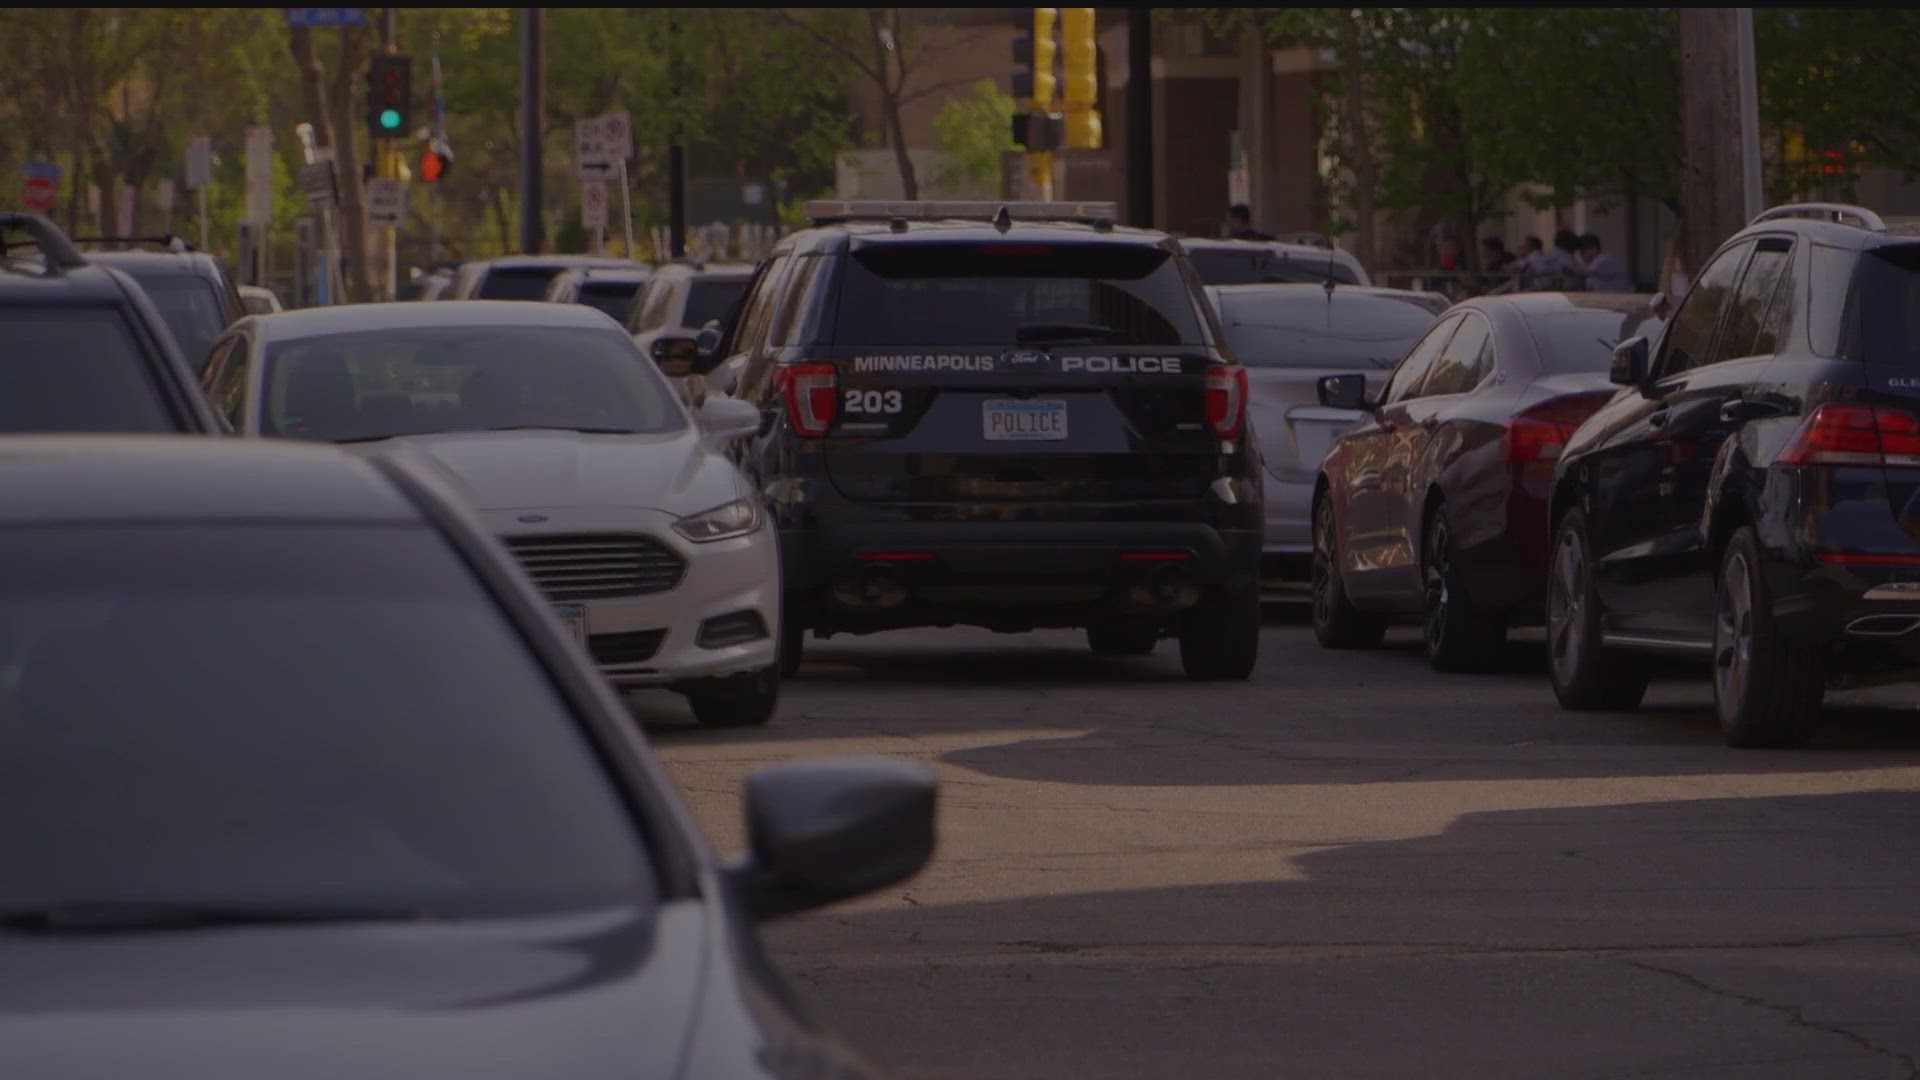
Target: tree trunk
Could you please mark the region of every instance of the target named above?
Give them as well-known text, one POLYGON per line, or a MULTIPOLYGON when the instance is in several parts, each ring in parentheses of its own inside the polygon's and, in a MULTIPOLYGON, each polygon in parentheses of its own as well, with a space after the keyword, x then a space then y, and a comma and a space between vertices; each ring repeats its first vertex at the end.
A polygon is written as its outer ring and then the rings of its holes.
POLYGON ((1344 127, 1347 133, 1354 184, 1355 243, 1358 260, 1371 271, 1379 268, 1374 209, 1377 173, 1365 119, 1365 65, 1360 43, 1360 29, 1357 14, 1350 12, 1345 22, 1341 56, 1344 83, 1344 127))
POLYGON ((1688 274, 1697 275, 1715 249, 1744 225, 1742 201, 1732 194, 1742 190, 1741 130, 1737 78, 1737 48, 1733 8, 1683 8, 1678 11, 1681 58, 1679 95, 1682 111, 1683 154, 1680 184, 1685 245, 1680 254, 1688 274))
POLYGON ((344 254, 352 270, 354 298, 362 302, 371 302, 380 295, 378 266, 374 265, 368 236, 362 164, 353 135, 352 121, 355 93, 364 53, 364 28, 354 27, 340 30, 341 49, 331 88, 331 113, 335 127, 335 146, 340 202, 339 218, 343 232, 344 254))
POLYGON ((887 26, 885 18, 878 10, 869 9, 869 20, 874 33, 877 85, 880 91, 883 129, 894 150, 902 185, 904 199, 911 201, 919 198, 917 177, 905 139, 901 113, 901 97, 906 81, 905 61, 899 36, 897 10, 893 12, 892 27, 887 26), (891 36, 895 48, 890 50, 882 39, 883 31, 891 36))

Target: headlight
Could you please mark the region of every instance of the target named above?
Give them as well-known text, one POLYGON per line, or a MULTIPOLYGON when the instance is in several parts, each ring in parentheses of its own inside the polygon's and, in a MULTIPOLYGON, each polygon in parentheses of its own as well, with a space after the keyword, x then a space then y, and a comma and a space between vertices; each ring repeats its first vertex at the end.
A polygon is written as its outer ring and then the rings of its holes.
POLYGON ((759 529, 762 519, 761 511, 757 500, 740 499, 701 513, 682 518, 674 524, 674 529, 689 540, 699 544, 747 535, 759 529))

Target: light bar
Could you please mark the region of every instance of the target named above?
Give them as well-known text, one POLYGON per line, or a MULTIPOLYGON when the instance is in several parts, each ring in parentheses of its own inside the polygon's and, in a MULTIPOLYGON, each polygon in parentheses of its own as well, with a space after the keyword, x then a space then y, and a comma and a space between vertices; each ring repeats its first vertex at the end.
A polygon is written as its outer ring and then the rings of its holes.
POLYGON ((1113 202, 1046 202, 818 200, 806 204, 806 216, 815 223, 855 221, 886 221, 894 219, 991 221, 1004 209, 1012 221, 1118 222, 1117 204, 1113 202))

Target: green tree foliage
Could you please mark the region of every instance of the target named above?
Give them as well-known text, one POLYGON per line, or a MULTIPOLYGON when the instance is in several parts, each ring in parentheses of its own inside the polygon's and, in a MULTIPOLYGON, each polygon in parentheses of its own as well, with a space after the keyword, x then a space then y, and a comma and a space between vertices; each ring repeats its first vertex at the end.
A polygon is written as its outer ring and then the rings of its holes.
POLYGON ((1756 8, 1755 33, 1763 127, 1771 136, 1771 188, 1782 197, 1823 193, 1848 198, 1862 168, 1883 168, 1897 171, 1910 180, 1920 177, 1920 86, 1913 77, 1913 42, 1920 38, 1920 10, 1908 8, 1756 8), (1803 143, 1809 157, 1801 159, 1788 148, 1803 143), (1828 149, 1841 151, 1837 159, 1826 159, 1821 152, 1828 149), (1829 176, 1823 170, 1830 163, 1839 169, 1839 176, 1829 176))
POLYGON ((969 96, 952 99, 943 106, 935 121, 938 148, 948 159, 949 180, 979 182, 1000 176, 1006 153, 1019 149, 1012 139, 1012 118, 1017 108, 1015 100, 1001 92, 993 80, 980 80, 969 96))

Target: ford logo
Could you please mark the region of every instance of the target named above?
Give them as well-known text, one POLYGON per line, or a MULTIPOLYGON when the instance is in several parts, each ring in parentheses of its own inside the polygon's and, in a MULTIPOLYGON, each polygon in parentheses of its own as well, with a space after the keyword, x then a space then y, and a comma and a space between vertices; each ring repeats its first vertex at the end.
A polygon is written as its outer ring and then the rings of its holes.
POLYGON ((1005 353, 1002 359, 1011 366, 1030 367, 1044 362, 1047 358, 1047 353, 1031 350, 1016 350, 1005 353))
POLYGON ((547 515, 536 513, 527 513, 519 516, 517 520, 522 523, 533 524, 542 523, 549 520, 547 515))

